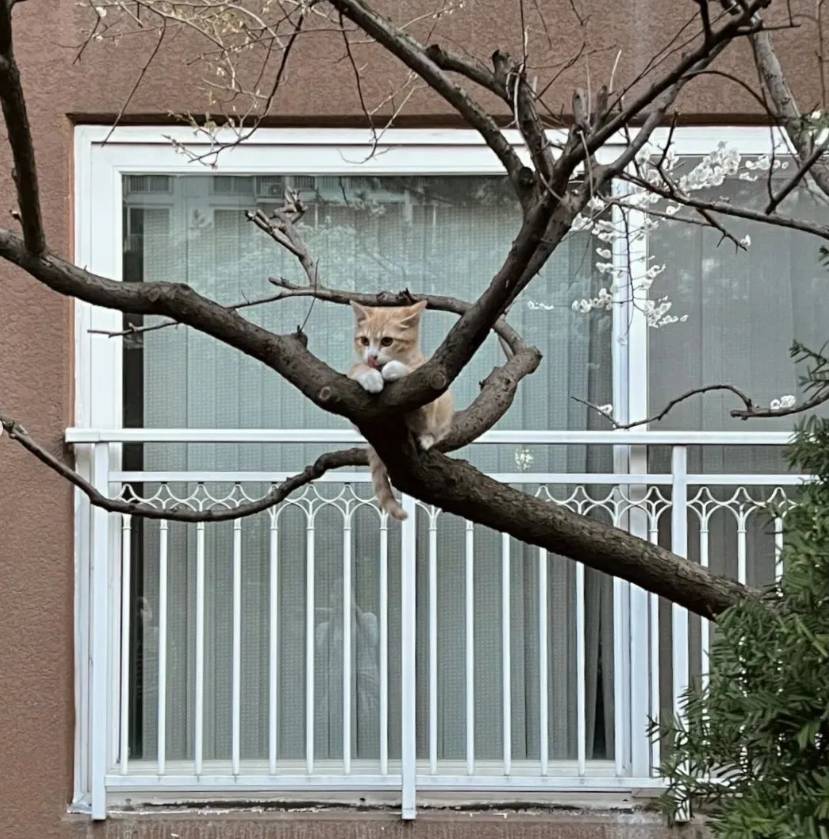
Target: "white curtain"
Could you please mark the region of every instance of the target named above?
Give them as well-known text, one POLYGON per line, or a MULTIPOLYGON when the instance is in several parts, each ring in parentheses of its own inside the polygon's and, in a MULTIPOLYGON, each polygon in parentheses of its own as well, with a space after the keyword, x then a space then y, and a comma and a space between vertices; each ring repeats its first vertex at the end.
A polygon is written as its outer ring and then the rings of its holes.
MULTIPOLYGON (((245 220, 245 209, 272 207, 287 186, 300 186, 309 209, 302 227, 326 285, 369 292, 404 289, 475 298, 508 252, 520 214, 503 180, 483 177, 181 177, 152 182, 160 191, 148 192, 148 179, 126 178, 125 280, 177 279, 226 304, 269 294, 268 275, 305 282, 297 263, 245 220)), ((262 365, 194 331, 180 328, 148 332, 125 348, 125 423, 150 427, 342 428, 341 420, 323 412, 262 365)), ((595 421, 570 395, 601 403, 611 402, 611 317, 574 315, 571 300, 594 295, 605 279, 592 273, 594 241, 580 234, 571 236, 509 315, 513 325, 544 352, 543 367, 524 387, 499 427, 513 429, 585 429, 595 421)), ((611 580, 587 571, 586 674, 575 669, 575 573, 571 562, 551 557, 548 579, 549 752, 552 759, 576 757, 576 681, 586 678, 588 759, 613 755, 613 649, 611 580)), ((342 755, 342 515, 329 506, 315 518, 315 752, 321 760, 342 755)), ((364 509, 354 517, 352 552, 352 756, 376 760, 379 753, 379 531, 376 514, 364 509)), ((464 524, 449 515, 438 518, 438 757, 460 761, 465 755, 464 524)), ((279 617, 279 759, 299 759, 304 755, 306 518, 291 508, 281 518, 279 617)), ((268 739, 268 524, 262 516, 243 523, 242 758, 266 758, 268 739)), ((167 758, 193 758, 195 529, 171 524, 168 585, 167 758)), ((232 524, 207 527, 206 590, 205 758, 229 759, 231 734, 232 524)), ((501 706, 501 542, 498 534, 475 528, 475 751, 481 760, 500 758, 503 726, 501 706)), ((537 551, 512 543, 510 568, 511 724, 513 759, 539 758, 537 551)), ((158 524, 135 528, 132 743, 133 758, 153 759, 157 734, 158 524)), ((329 446, 289 445, 146 445, 124 452, 131 468, 178 470, 297 470, 329 446)), ((244 315, 279 333, 306 322, 310 349, 339 370, 351 364, 352 314, 344 308, 297 299, 247 310, 244 315)), ((605 471, 611 464, 583 447, 489 446, 462 453, 488 471, 605 471)), ((400 616, 399 529, 394 524, 389 535, 389 741, 391 758, 400 754, 400 616)), ((418 521, 418 754, 428 755, 428 543, 425 514, 418 521)), ((476 396, 479 382, 501 359, 497 341, 490 340, 452 389, 461 408, 476 396)), ((424 349, 433 350, 452 321, 452 316, 429 312, 425 315, 424 349)), ((327 484, 318 492, 333 497, 342 487, 327 484)), ((231 486, 209 486, 218 495, 231 486)))

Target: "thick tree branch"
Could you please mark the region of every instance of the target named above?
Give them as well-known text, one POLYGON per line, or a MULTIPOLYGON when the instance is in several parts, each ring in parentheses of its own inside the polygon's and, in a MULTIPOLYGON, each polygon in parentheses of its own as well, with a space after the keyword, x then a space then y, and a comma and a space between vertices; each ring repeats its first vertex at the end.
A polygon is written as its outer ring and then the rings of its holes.
POLYGON ((479 64, 468 61, 456 52, 437 44, 433 44, 425 48, 424 53, 441 69, 461 75, 492 93, 500 99, 509 103, 509 95, 506 87, 491 71, 479 64))
POLYGON ((503 365, 494 369, 480 384, 481 390, 478 396, 467 408, 455 414, 449 436, 438 445, 440 451, 450 451, 470 444, 495 425, 511 407, 520 382, 537 369, 541 361, 541 353, 535 347, 524 345, 503 365))
MULTIPOLYGON (((492 329, 501 339, 509 358, 503 366, 495 368, 481 383, 481 392, 471 405, 455 415, 451 433, 439 446, 440 450, 447 451, 468 445, 495 425, 511 406, 521 380, 535 371, 541 360, 541 353, 537 348, 527 345, 516 331, 503 318, 499 318, 492 329)), ((435 295, 413 294, 407 290, 398 293, 382 292, 375 294, 354 292, 323 287, 298 287, 283 279, 271 278, 271 282, 283 289, 286 297, 304 296, 340 304, 355 302, 369 306, 405 306, 424 299, 428 308, 463 315, 473 304, 454 298, 435 295)))
MULTIPOLYGON (((762 31, 752 35, 751 42, 757 67, 764 86, 779 118, 786 130, 802 163, 810 159, 815 151, 814 137, 803 118, 775 51, 771 33, 762 31)), ((823 193, 829 197, 829 165, 818 157, 812 161, 808 171, 823 193)))
MULTIPOLYGON (((175 320, 165 320, 157 323, 142 326, 128 325, 126 329, 116 331, 99 329, 88 329, 89 334, 103 335, 110 338, 131 336, 173 327, 181 326, 182 324, 175 320)), ((246 308, 251 308, 282 300, 284 295, 278 294, 274 294, 253 299, 246 299, 237 303, 228 305, 224 308, 235 311, 246 308)))
POLYGON ((5 0, 0 0, 0 99, 14 164, 13 172, 22 229, 27 250, 36 257, 45 251, 46 245, 39 200, 39 188, 31 130, 18 67, 14 58, 12 32, 12 4, 5 0))
POLYGON ((744 585, 714 575, 698 564, 681 558, 656 545, 503 484, 485 475, 466 462, 454 460, 438 452, 418 453, 412 440, 405 441, 381 428, 367 429, 369 439, 389 469, 395 487, 444 510, 512 536, 527 544, 534 545, 573 559, 597 570, 629 581, 706 617, 712 618, 752 593, 744 585))
POLYGON ((332 369, 307 349, 305 336, 301 334, 277 335, 241 317, 234 309, 225 307, 199 294, 187 285, 164 282, 142 283, 121 283, 87 272, 50 253, 35 258, 27 249, 22 239, 8 231, 0 230, 0 256, 19 266, 54 291, 98 305, 129 313, 163 315, 195 328, 262 362, 277 372, 314 402, 328 410, 354 419, 361 415, 368 417, 382 415, 381 401, 369 399, 358 385, 332 369))

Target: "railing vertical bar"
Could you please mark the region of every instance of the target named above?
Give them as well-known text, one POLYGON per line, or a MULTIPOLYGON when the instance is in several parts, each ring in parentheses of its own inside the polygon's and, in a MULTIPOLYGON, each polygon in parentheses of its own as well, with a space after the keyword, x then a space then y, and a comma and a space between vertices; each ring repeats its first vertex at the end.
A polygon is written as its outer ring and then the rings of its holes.
MULTIPOLYGON (((701 684, 703 688, 707 687, 709 679, 710 624, 707 618, 703 617, 700 620, 701 678, 701 684)), ((709 537, 708 522, 707 518, 702 520, 700 527, 699 539, 700 563, 703 568, 709 568, 709 537)))
MULTIPOLYGON (((91 609, 90 738, 90 775, 91 815, 93 820, 102 820, 107 816, 106 783, 108 745, 107 741, 108 727, 104 722, 108 717, 109 665, 109 514, 101 507, 92 507, 90 512, 91 518, 91 588, 90 605, 91 609)), ((92 483, 98 491, 109 496, 109 443, 98 443, 94 445, 92 465, 92 483)))
POLYGON ((388 685, 388 517, 387 513, 381 513, 380 536, 380 557, 379 580, 380 614, 379 641, 380 694, 379 715, 380 771, 382 775, 388 775, 388 718, 389 714, 388 701, 389 690, 388 685))
POLYGON ((636 778, 645 778, 650 775, 651 765, 651 743, 647 736, 647 722, 650 711, 651 694, 650 675, 650 653, 648 629, 648 593, 639 587, 631 584, 630 589, 630 681, 631 691, 630 714, 625 723, 626 727, 630 727, 631 747, 630 753, 631 759, 630 767, 631 775, 636 778))
POLYGON ((352 606, 352 539, 351 514, 348 510, 345 518, 343 532, 343 606, 342 623, 343 645, 342 682, 342 737, 343 771, 347 776, 351 771, 351 692, 352 670, 351 632, 352 606))
POLYGON ((204 714, 204 652, 205 640, 204 636, 205 620, 205 526, 202 521, 196 524, 196 614, 195 667, 194 748, 194 773, 199 777, 203 772, 204 714))
MULTIPOLYGON (((648 606, 650 669, 650 718, 657 724, 661 717, 660 696, 659 603, 658 596, 649 592, 647 596, 648 606)), ((657 770, 661 764, 661 745, 658 736, 651 739, 651 772, 657 770)), ((650 513, 649 541, 653 544, 658 544, 658 520, 655 512, 650 513)))
POLYGON ((549 760, 548 681, 548 554, 545 548, 538 548, 538 580, 539 596, 538 603, 539 663, 539 752, 540 772, 542 776, 546 776, 548 772, 549 760))
POLYGON ((308 510, 306 532, 306 583, 305 674, 306 682, 305 727, 306 740, 305 747, 306 771, 310 776, 314 770, 314 742, 315 706, 314 687, 315 644, 315 536, 313 512, 308 510))
POLYGON ((747 535, 746 518, 743 514, 739 514, 738 523, 737 539, 738 543, 737 560, 738 565, 737 572, 737 578, 739 583, 746 584, 747 578, 747 535))
POLYGON ((475 762, 475 697, 474 674, 474 567, 473 563, 474 549, 474 526, 472 522, 466 520, 465 543, 465 659, 466 729, 466 768, 469 775, 474 774, 475 762))
POLYGON ((242 566, 242 542, 241 519, 235 519, 233 525, 233 590, 232 611, 233 615, 232 638, 232 725, 231 748, 232 773, 235 778, 240 773, 241 705, 241 586, 242 566))
POLYGON ((779 581, 782 577, 783 573, 783 549, 784 541, 783 518, 778 516, 774 521, 774 533, 775 581, 779 581))
POLYGON ((159 586, 158 651, 157 738, 157 775, 164 776, 166 769, 166 705, 167 653, 168 547, 168 524, 167 520, 161 520, 159 527, 159 586))
POLYGON ((416 818, 416 603, 416 518, 417 509, 415 499, 403 495, 402 504, 408 515, 401 528, 401 593, 402 597, 401 610, 401 816, 405 821, 416 818))
POLYGON ((278 765, 279 721, 279 706, 278 697, 279 675, 279 534, 278 520, 275 511, 271 511, 269 533, 269 771, 271 775, 276 774, 278 765))
POLYGON ((129 751, 129 735, 130 647, 130 611, 131 589, 131 515, 122 515, 121 578, 121 626, 120 649, 120 711, 119 726, 120 748, 120 771, 122 775, 128 775, 129 751))
POLYGON ((629 626, 626 604, 623 594, 629 594, 629 587, 619 578, 614 577, 612 584, 613 644, 614 665, 613 674, 614 718, 614 757, 615 773, 617 777, 624 776, 626 769, 627 739, 625 735, 625 720, 630 718, 629 709, 629 694, 625 687, 628 683, 626 677, 626 658, 624 654, 623 626, 629 626))
MULTIPOLYGON (((672 450, 672 468, 671 549, 677 556, 686 557, 688 544, 687 539, 687 449, 683 446, 674 446, 672 450)), ((689 627, 688 610, 672 603, 672 656, 673 688, 673 710, 676 718, 683 718, 682 698, 689 685, 690 679, 689 654, 689 627)), ((689 813, 682 807, 676 817, 681 821, 688 821, 689 813)))
MULTIPOLYGON (((639 586, 626 583, 622 587, 622 595, 625 605, 622 632, 627 639, 623 649, 624 675, 614 673, 618 689, 623 690, 626 696, 625 709, 622 721, 627 743, 625 769, 634 778, 648 778, 651 773, 651 739, 648 735, 647 723, 651 712, 650 648, 649 643, 649 594, 639 586)), ((631 534, 643 539, 654 538, 650 532, 650 514, 654 507, 648 500, 653 497, 649 488, 640 485, 627 488, 627 528, 631 534)), ((640 447, 625 448, 617 447, 618 459, 614 458, 615 468, 622 474, 628 469, 647 471, 647 453, 640 447)))
POLYGON ((511 653, 510 644, 510 535, 503 532, 501 542, 502 566, 502 607, 501 612, 502 634, 502 692, 503 770, 505 775, 511 775, 511 653))
POLYGON ((586 625, 585 618, 585 572, 583 563, 576 563, 576 624, 577 710, 577 761, 579 777, 584 777, 586 772, 586 665, 585 634, 586 625))
POLYGON ((437 560, 437 526, 436 511, 431 511, 429 519, 428 544, 429 618, 429 754, 430 773, 434 775, 437 771, 438 717, 438 675, 437 671, 438 645, 437 560))

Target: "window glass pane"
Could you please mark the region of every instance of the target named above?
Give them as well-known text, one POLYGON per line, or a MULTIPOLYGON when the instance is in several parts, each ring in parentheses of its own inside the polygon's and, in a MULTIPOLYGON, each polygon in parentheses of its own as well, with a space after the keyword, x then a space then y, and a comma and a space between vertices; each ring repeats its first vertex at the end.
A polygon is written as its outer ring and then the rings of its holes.
MULTIPOLYGON (((204 176, 125 178, 124 278, 131 282, 177 280, 226 305, 271 294, 270 275, 305 284, 298 261, 246 220, 245 211, 277 207, 287 187, 300 189, 308 209, 301 227, 325 285, 368 292, 405 289, 475 299, 506 256, 519 224, 520 212, 504 179, 491 177, 204 176)), ((342 758, 343 565, 345 521, 351 525, 352 756, 376 764, 380 747, 379 653, 381 530, 364 485, 325 484, 306 491, 306 506, 285 508, 278 527, 279 579, 279 759, 301 768, 305 746, 305 619, 309 538, 314 548, 314 743, 318 760, 342 758)), ((192 330, 168 327, 124 339, 124 424, 142 427, 342 428, 342 420, 319 409, 263 365, 192 330)), ((514 429, 581 429, 601 426, 601 419, 570 396, 601 404, 611 402, 611 315, 601 312, 588 317, 572 312, 571 301, 594 296, 607 279, 593 270, 595 241, 584 233, 571 235, 509 314, 513 325, 545 354, 541 370, 525 383, 500 427, 514 429)), ((586 573, 585 675, 575 670, 575 572, 573 563, 551 556, 548 581, 549 752, 551 759, 576 759, 576 684, 586 679, 587 758, 610 758, 613 753, 612 584, 600 574, 586 573)), ((242 523, 242 672, 241 745, 243 761, 267 759, 269 659, 269 520, 261 516, 242 523)), ((449 516, 438 517, 439 759, 461 761, 465 758, 465 524, 449 516)), ((475 749, 482 762, 500 758, 503 739, 501 538, 478 527, 474 530, 475 749)), ((228 761, 231 748, 232 524, 206 528, 205 760, 228 761)), ((177 618, 168 622, 167 759, 193 759, 195 530, 181 527, 168 532, 168 601, 177 618)), ((510 550, 511 726, 514 760, 539 758, 538 552, 513 543, 510 550)), ((133 643, 133 757, 155 758, 158 691, 159 528, 156 522, 133 528, 136 634, 133 643)), ((327 447, 316 444, 284 446, 208 444, 126 447, 126 468, 223 471, 298 470, 327 447)), ((351 366, 353 318, 349 308, 297 298, 245 310, 245 316, 276 332, 289 332, 304 322, 311 350, 340 371, 351 366)), ((610 469, 609 455, 574 447, 509 446, 479 447, 468 456, 488 471, 600 471, 610 469)), ((399 757, 400 695, 399 528, 388 532, 389 751, 399 757)), ((428 756, 428 599, 418 599, 418 753, 428 756)), ((459 409, 476 397, 480 381, 503 359, 497 340, 490 340, 452 388, 459 409)), ((424 350, 433 351, 455 317, 429 311, 424 318, 424 350)), ((425 513, 420 513, 418 547, 418 598, 428 591, 428 537, 425 513)), ((217 498, 234 491, 230 483, 205 485, 217 498)), ((137 327, 155 325, 161 318, 130 318, 137 327)))
MULTIPOLYGON (((769 405, 771 400, 790 393, 799 399, 804 395, 788 351, 794 339, 818 350, 828 338, 829 299, 825 293, 829 276, 819 259, 820 240, 809 234, 767 224, 722 216, 718 219, 737 240, 750 239, 747 251, 741 250, 711 227, 663 219, 649 237, 649 252, 653 264, 666 266, 652 288, 672 301, 671 313, 688 320, 649 331, 649 412, 658 411, 672 398, 692 388, 715 383, 733 384, 751 396, 758 405, 769 405)), ((665 429, 767 431, 791 429, 792 418, 756 420, 749 424, 729 416, 730 409, 742 407, 733 394, 715 393, 691 399, 673 409, 658 427, 665 429)), ((760 172, 756 181, 729 179, 721 186, 698 193, 703 200, 721 200, 762 212, 768 201, 767 173, 760 172)), ((779 214, 824 223, 829 213, 825 200, 804 189, 797 189, 781 206, 779 214)), ((776 191, 791 174, 791 166, 773 175, 771 188, 776 191)), ((698 161, 692 158, 682 163, 684 172, 698 161)), ((680 215, 698 221, 687 209, 680 215)))
MULTIPOLYGON (((749 239, 748 250, 738 249, 718 231, 699 224, 700 218, 684 208, 671 220, 658 219, 658 227, 649 234, 650 265, 666 266, 650 291, 672 301, 671 314, 686 320, 648 331, 648 413, 657 413, 674 397, 700 386, 722 383, 735 385, 762 407, 784 395, 804 396, 789 350, 794 339, 818 350, 829 337, 829 274, 819 261, 820 241, 812 235, 780 227, 721 215, 716 218, 738 240, 749 239)), ((689 516, 688 555, 694 562, 701 559, 700 511, 704 509, 706 560, 715 573, 737 578, 741 545, 746 561, 746 581, 753 586, 767 585, 774 578, 774 524, 766 509, 770 498, 780 501, 784 490, 772 486, 752 486, 749 479, 745 486, 689 487, 689 498, 696 501, 697 514, 689 516)), ((795 418, 785 417, 744 421, 730 417, 730 410, 743 407, 734 394, 715 392, 693 397, 677 406, 653 429, 751 432, 792 430, 795 418)), ((772 474, 789 472, 783 447, 739 446, 693 446, 688 448, 688 468, 693 473, 772 474)), ((786 169, 777 168, 769 185, 768 172, 758 170, 756 180, 729 178, 720 186, 695 193, 702 200, 722 200, 763 213, 769 199, 769 188, 776 192, 794 172, 791 162, 786 169)), ((829 215, 825 200, 800 187, 781 205, 779 214, 824 223, 829 215)), ((661 626, 664 670, 668 673, 671 630, 670 608, 663 603, 661 626)), ((691 617, 691 672, 700 673, 700 620, 691 617)), ((657 473, 670 472, 670 449, 650 448, 649 469, 657 473)), ((670 519, 662 518, 659 541, 670 548, 670 519)), ((662 708, 671 707, 670 679, 662 679, 662 708)), ((700 158, 682 158, 676 174, 688 173, 700 158)), ((788 487, 785 494, 793 501, 797 489, 788 487)))

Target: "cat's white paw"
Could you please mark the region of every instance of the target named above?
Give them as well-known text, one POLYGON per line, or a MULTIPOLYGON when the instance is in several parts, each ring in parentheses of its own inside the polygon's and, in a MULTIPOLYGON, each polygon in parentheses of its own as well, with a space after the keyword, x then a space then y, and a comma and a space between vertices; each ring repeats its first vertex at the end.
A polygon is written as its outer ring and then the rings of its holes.
POLYGON ((419 435, 418 442, 422 450, 427 451, 433 447, 436 441, 435 436, 426 432, 425 434, 419 435))
POLYGON ((379 370, 373 369, 369 369, 357 375, 356 380, 368 393, 378 393, 382 391, 384 386, 384 380, 379 370))
POLYGON ((410 372, 408 367, 400 361, 392 360, 386 363, 382 368, 382 376, 385 381, 394 381, 403 377, 410 372))

